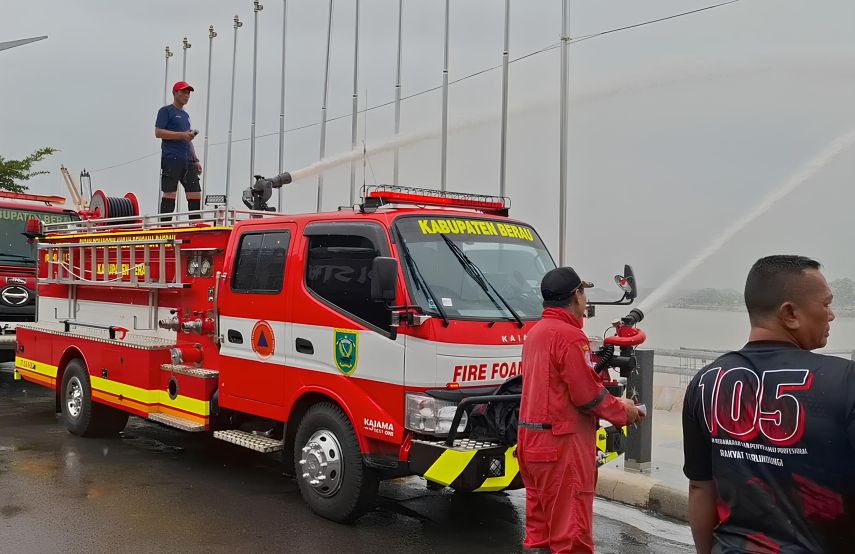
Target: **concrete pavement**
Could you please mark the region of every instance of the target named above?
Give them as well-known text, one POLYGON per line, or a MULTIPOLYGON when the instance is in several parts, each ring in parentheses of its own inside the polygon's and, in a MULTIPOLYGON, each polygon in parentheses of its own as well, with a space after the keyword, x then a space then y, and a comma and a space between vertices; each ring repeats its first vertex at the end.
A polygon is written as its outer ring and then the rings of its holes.
POLYGON ((653 438, 651 472, 647 474, 624 470, 623 457, 601 467, 599 473, 597 493, 600 497, 645 509, 666 516, 684 521, 688 519, 688 480, 682 473, 683 456, 682 441, 681 411, 653 410, 653 438))

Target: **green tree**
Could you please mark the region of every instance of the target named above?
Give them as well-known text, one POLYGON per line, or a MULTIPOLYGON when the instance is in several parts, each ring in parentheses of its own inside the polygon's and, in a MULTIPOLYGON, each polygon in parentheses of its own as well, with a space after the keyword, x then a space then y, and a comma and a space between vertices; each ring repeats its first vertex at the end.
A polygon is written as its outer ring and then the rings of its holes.
POLYGON ((16 192, 23 192, 28 188, 23 182, 39 175, 47 174, 50 172, 43 170, 33 171, 32 166, 57 151, 54 147, 43 147, 21 160, 12 160, 6 159, 0 156, 0 189, 16 192))

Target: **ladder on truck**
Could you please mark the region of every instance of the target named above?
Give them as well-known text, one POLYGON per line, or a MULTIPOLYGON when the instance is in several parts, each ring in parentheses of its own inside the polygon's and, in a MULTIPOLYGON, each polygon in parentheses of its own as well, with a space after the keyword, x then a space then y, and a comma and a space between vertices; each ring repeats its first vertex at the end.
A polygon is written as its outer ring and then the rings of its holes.
MULTIPOLYGON (((77 303, 77 287, 81 285, 143 289, 148 290, 148 320, 146 330, 155 330, 157 326, 158 292, 163 289, 183 289, 190 285, 182 281, 182 240, 173 238, 163 239, 150 238, 143 242, 136 240, 115 240, 91 243, 43 243, 38 246, 40 257, 47 260, 47 276, 39 279, 39 284, 67 285, 69 289, 67 318, 63 323, 76 325, 77 303), (172 260, 167 260, 167 250, 171 250, 172 260), (169 276, 169 266, 174 266, 173 275, 169 276), (157 262, 155 276, 152 265, 153 261, 157 262), (115 263, 115 272, 109 271, 115 263)), ((60 314, 55 314, 58 321, 60 314)))

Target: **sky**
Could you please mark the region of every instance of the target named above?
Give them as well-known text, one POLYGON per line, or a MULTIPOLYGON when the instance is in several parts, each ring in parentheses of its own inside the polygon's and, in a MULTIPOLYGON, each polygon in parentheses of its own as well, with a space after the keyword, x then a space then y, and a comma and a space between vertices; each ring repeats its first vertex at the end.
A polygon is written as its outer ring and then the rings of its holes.
MULTIPOLYGON (((844 0, 742 0, 728 6, 579 42, 570 46, 570 112, 567 262, 593 281, 606 282, 628 262, 644 289, 659 286, 698 257, 724 232, 807 167, 812 175, 744 226, 688 274, 681 287, 740 288, 753 260, 770 253, 799 253, 819 258, 830 278, 855 277, 848 226, 854 200, 855 148, 844 147, 826 163, 816 160, 836 139, 855 129, 855 63, 855 4, 844 0)), ((254 20, 251 0, 207 0, 118 2, 103 0, 7 2, 0 20, 0 42, 47 34, 47 40, 1 52, 0 156, 20 159, 42 145, 61 150, 40 165, 51 172, 28 183, 34 193, 67 194, 58 169, 64 163, 75 177, 84 167, 91 172, 93 187, 118 197, 131 190, 141 198, 145 212, 156 209, 160 151, 152 126, 164 92, 164 47, 170 45, 169 84, 182 78, 182 37, 188 37, 186 80, 197 88, 186 108, 200 133, 195 145, 201 157, 206 132, 209 137, 206 192, 224 193, 234 35, 232 19, 237 13, 245 23, 238 31, 230 190, 233 207, 240 207, 240 192, 249 184, 254 20), (207 86, 208 26, 215 25, 210 92, 207 86)), ((533 224, 558 259, 559 131, 559 50, 552 49, 511 64, 507 194, 512 200, 511 216, 533 224)), ((284 168, 291 171, 318 161, 328 2, 318 0, 287 0, 286 127, 294 130, 285 135, 284 168)), ((499 193, 501 70, 493 70, 451 86, 449 93, 448 189, 485 194, 499 193)), ((255 173, 271 176, 278 171, 283 0, 265 0, 258 21, 255 173)), ((394 92, 398 1, 361 0, 358 96, 360 108, 391 102, 394 92)), ((496 0, 451 1, 449 77, 452 81, 501 63, 504 1, 496 0)), ((444 3, 437 0, 403 0, 402 95, 407 96, 441 85, 444 3)), ((438 189, 440 178, 440 140, 441 94, 437 91, 406 100, 402 106, 401 135, 433 136, 401 148, 400 184, 438 189)), ((328 117, 346 116, 327 124, 328 156, 350 151, 355 0, 335 0, 328 117)), ((715 0, 571 1, 571 36, 578 37, 711 5, 715 0)), ((511 0, 511 58, 557 44, 560 34, 561 0, 511 0)), ((358 185, 392 182, 392 153, 369 151, 393 138, 393 107, 385 106, 359 116, 358 135, 371 154, 355 166, 358 185)), ((346 164, 325 173, 324 209, 333 209, 349 201, 350 166, 346 164)), ((286 212, 315 211, 316 176, 292 184, 283 192, 286 212)))

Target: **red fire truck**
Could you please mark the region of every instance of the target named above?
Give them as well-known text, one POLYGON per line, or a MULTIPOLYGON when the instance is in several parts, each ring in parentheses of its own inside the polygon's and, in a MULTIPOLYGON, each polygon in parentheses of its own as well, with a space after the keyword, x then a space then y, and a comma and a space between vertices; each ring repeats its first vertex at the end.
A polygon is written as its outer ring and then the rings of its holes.
POLYGON ((0 361, 10 361, 14 358, 15 344, 15 328, 19 322, 34 322, 36 305, 35 296, 36 289, 35 278, 36 272, 35 247, 31 237, 27 237, 26 222, 31 219, 37 219, 47 224, 70 222, 79 219, 75 211, 61 207, 65 202, 64 197, 0 191, 0 361))
MULTIPOLYGON (((330 213, 292 215, 219 209, 201 212, 201 219, 179 222, 139 216, 45 225, 39 244, 39 321, 18 327, 16 369, 25 379, 56 389, 57 408, 70 432, 83 436, 114 435, 123 430, 130 414, 190 432, 212 432, 213 437, 261 452, 284 451, 286 467, 294 473, 305 501, 315 513, 335 521, 350 521, 372 507, 380 479, 418 474, 434 485, 474 491, 493 491, 522 487, 513 443, 470 433, 473 406, 498 406, 519 394, 495 394, 498 386, 520 373, 521 344, 541 313, 540 278, 556 265, 533 227, 509 218, 507 199, 391 187, 368 187, 360 205, 330 213)), ((627 350, 644 338, 632 320, 617 324, 616 346, 627 350)), ((601 450, 608 450, 604 431, 601 450)))

